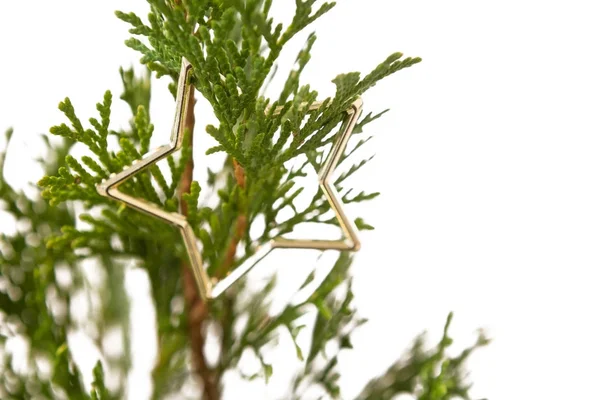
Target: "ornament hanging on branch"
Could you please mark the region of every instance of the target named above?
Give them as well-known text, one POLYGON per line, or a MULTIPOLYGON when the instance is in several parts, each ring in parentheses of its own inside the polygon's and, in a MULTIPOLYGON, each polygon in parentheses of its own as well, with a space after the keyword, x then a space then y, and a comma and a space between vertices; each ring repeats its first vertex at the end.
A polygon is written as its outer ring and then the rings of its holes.
MULTIPOLYGON (((329 154, 318 175, 318 182, 335 214, 343 233, 343 238, 338 240, 300 239, 291 239, 277 237, 258 247, 251 257, 221 280, 211 279, 203 265, 202 258, 196 242, 194 231, 183 214, 166 211, 155 204, 127 194, 119 190, 120 185, 180 149, 183 145, 185 120, 188 110, 188 101, 192 88, 191 79, 193 71, 191 64, 183 57, 177 88, 175 119, 169 144, 161 146, 96 186, 97 190, 100 195, 122 202, 130 207, 175 226, 180 230, 200 294, 204 300, 216 298, 243 276, 262 259, 275 249, 303 249, 357 251, 361 248, 356 225, 344 212, 342 202, 336 189, 330 181, 336 166, 341 158, 362 110, 362 100, 358 97, 346 111, 346 115, 342 123, 342 129, 334 140, 329 154)), ((317 110, 325 105, 321 102, 316 102, 309 105, 309 111, 317 110)), ((278 115, 284 108, 280 106, 273 111, 272 115, 278 115)))

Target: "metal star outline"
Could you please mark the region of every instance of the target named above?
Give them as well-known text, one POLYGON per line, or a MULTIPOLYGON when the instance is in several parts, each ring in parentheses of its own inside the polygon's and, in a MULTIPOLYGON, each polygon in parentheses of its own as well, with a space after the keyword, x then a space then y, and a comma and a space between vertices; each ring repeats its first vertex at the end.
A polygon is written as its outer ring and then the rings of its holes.
MULTIPOLYGON (((188 108, 188 101, 192 85, 190 81, 192 73, 191 64, 183 57, 178 83, 175 117, 169 144, 161 146, 133 163, 108 179, 97 185, 97 190, 100 195, 122 202, 132 208, 175 226, 180 230, 201 297, 205 300, 214 299, 220 295, 274 249, 304 249, 357 251, 361 248, 356 225, 345 213, 338 192, 330 181, 336 166, 344 152, 346 146, 362 110, 362 99, 358 99, 351 105, 342 124, 342 130, 333 144, 330 152, 318 175, 318 182, 338 220, 344 237, 338 240, 290 239, 277 237, 258 247, 253 255, 220 281, 212 281, 205 270, 195 235, 185 216, 179 213, 166 211, 158 206, 143 199, 133 197, 120 191, 119 186, 132 177, 155 164, 159 161, 180 149, 183 145, 184 123, 188 108)), ((310 110, 316 110, 321 106, 322 102, 316 102, 310 105, 310 110)), ((273 114, 279 113, 283 107, 278 107, 273 114)))

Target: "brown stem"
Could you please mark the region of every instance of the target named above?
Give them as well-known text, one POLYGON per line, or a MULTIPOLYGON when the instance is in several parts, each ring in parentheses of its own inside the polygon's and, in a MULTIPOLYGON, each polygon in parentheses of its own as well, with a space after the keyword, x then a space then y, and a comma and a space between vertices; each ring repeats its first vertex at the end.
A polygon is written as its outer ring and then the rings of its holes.
MULTIPOLYGON (((222 301, 223 313, 222 318, 220 322, 222 330, 221 345, 222 350, 220 364, 218 368, 218 377, 221 377, 228 366, 224 364, 225 354, 231 349, 231 341, 234 318, 233 311, 235 294, 228 292, 223 295, 223 303, 222 301)), ((237 217, 235 225, 234 234, 229 243, 222 263, 215 272, 215 277, 220 278, 225 277, 231 269, 235 260, 237 246, 244 236, 246 231, 248 222, 246 213, 242 211, 237 217)), ((241 189, 246 189, 246 178, 244 168, 233 158, 234 175, 237 184, 241 189)))
MULTIPOLYGON (((204 327, 205 323, 210 317, 210 312, 208 304, 202 301, 197 289, 196 280, 186 259, 182 264, 182 285, 188 313, 188 332, 191 346, 194 371, 202 381, 203 387, 203 400, 217 400, 221 399, 220 386, 220 376, 208 365, 204 352, 206 340, 204 327)), ((195 102, 195 91, 191 89, 188 101, 186 118, 184 124, 188 134, 188 145, 193 149, 193 134, 195 123, 195 115, 194 110, 195 102)), ((192 154, 186 165, 180 182, 179 191, 180 198, 183 193, 189 193, 193 177, 194 162, 192 154)), ((183 215, 188 215, 187 203, 181 201, 181 211, 183 215)), ((181 0, 174 0, 175 4, 181 5, 181 0)))
MULTIPOLYGON (((218 377, 207 363, 204 351, 206 341, 205 332, 205 323, 210 317, 209 307, 199 296, 194 276, 186 259, 182 264, 182 285, 187 308, 188 331, 192 353, 192 359, 194 371, 201 380, 203 385, 203 400, 219 400, 221 396, 218 377)), ((193 133, 195 122, 194 107, 195 103, 194 90, 191 90, 188 102, 188 110, 185 121, 185 128, 188 132, 188 144, 191 148, 193 142, 193 133)), ((194 162, 192 155, 186 165, 180 183, 179 190, 180 198, 183 193, 189 193, 193 177, 194 162)), ((182 201, 181 210, 184 215, 188 214, 187 204, 182 201)))
MULTIPOLYGON (((219 278, 225 277, 230 270, 234 262, 237 249, 239 243, 245 235, 248 223, 246 214, 243 212, 238 215, 235 226, 234 234, 227 248, 223 262, 216 271, 215 275, 219 278)), ((246 189, 246 181, 245 172, 242 166, 234 159, 233 161, 235 181, 242 189, 246 189)))

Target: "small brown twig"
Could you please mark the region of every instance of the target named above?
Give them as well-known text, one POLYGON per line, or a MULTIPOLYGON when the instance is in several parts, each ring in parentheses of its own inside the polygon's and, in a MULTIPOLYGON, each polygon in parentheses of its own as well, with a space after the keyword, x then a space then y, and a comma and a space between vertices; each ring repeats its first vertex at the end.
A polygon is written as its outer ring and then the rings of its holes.
MULTIPOLYGON (((221 278, 227 275, 234 263, 238 245, 245 235, 248 224, 247 215, 242 211, 238 216, 236 220, 233 237, 232 237, 226 250, 225 256, 223 261, 216 271, 215 276, 221 278)), ((240 188, 245 189, 246 187, 246 181, 245 172, 242 166, 233 158, 234 175, 236 182, 240 188)))
MULTIPOLYGON (((221 321, 220 320, 222 330, 221 345, 222 348, 221 361, 218 369, 219 379, 228 366, 223 364, 225 357, 225 352, 230 350, 231 342, 231 337, 234 319, 233 309, 235 303, 234 298, 235 294, 228 292, 223 295, 222 309, 223 313, 221 321)), ((223 261, 216 271, 215 276, 222 279, 231 269, 234 263, 238 245, 245 235, 248 223, 246 212, 241 212, 238 216, 235 224, 234 233, 227 247, 223 261)), ((242 189, 246 189, 246 178, 244 168, 233 158, 234 175, 237 185, 242 189)))

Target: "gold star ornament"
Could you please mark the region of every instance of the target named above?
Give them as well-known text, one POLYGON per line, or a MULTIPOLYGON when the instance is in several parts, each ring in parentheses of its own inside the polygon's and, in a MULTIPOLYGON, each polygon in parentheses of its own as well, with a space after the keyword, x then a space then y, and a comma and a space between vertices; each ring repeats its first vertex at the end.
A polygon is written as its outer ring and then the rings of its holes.
MULTIPOLYGON (((358 251, 360 247, 357 228, 353 221, 344 213, 340 196, 331 181, 334 170, 342 155, 362 110, 362 99, 356 100, 347 111, 342 127, 318 176, 318 182, 335 214, 343 233, 342 239, 336 240, 299 239, 275 238, 258 247, 252 256, 220 281, 211 280, 205 269, 195 235, 185 216, 179 213, 165 211, 158 206, 143 199, 133 197, 119 190, 119 186, 132 177, 150 167, 181 148, 183 143, 185 117, 187 113, 188 100, 192 86, 190 82, 193 69, 187 60, 183 59, 177 90, 175 119, 169 144, 162 146, 147 154, 119 173, 97 185, 97 190, 100 195, 119 201, 132 208, 176 226, 181 232, 200 295, 205 300, 216 298, 243 276, 255 265, 275 249, 306 249, 352 251, 358 251)), ((317 110, 323 103, 317 102, 310 105, 311 110, 317 110)), ((281 111, 283 107, 277 107, 275 114, 281 111)))

